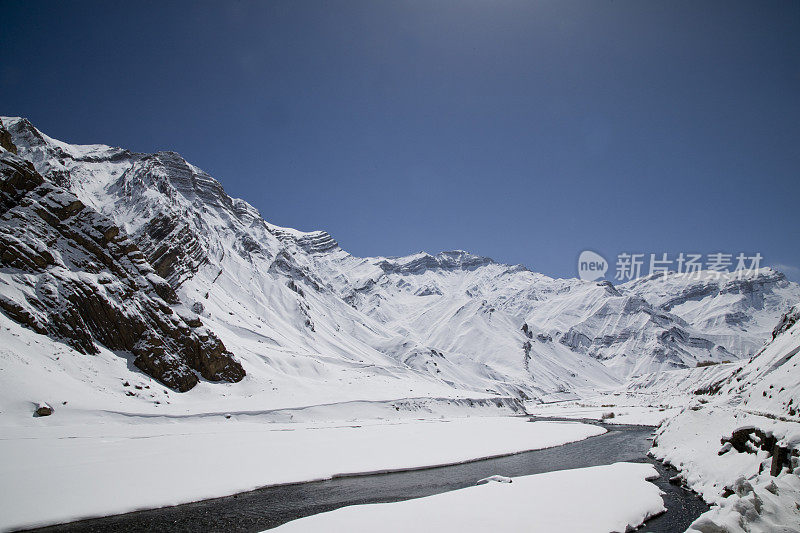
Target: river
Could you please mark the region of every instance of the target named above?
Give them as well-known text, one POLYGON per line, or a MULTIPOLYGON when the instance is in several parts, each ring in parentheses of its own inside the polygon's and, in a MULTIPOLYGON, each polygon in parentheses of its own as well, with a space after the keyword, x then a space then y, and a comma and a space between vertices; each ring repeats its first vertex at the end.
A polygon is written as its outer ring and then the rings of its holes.
POLYGON ((661 488, 667 512, 648 521, 640 531, 663 533, 683 532, 693 520, 708 508, 695 494, 667 482, 672 473, 662 464, 647 457, 653 427, 598 424, 609 430, 606 434, 562 446, 448 466, 384 474, 358 475, 337 478, 330 480, 268 487, 235 495, 176 506, 80 521, 34 530, 42 532, 146 532, 159 531, 182 532, 198 531, 251 532, 266 530, 295 519, 349 505, 398 501, 426 496, 471 486, 479 479, 496 474, 514 477, 560 470, 608 464, 620 461, 653 463, 662 476, 653 482, 661 488))

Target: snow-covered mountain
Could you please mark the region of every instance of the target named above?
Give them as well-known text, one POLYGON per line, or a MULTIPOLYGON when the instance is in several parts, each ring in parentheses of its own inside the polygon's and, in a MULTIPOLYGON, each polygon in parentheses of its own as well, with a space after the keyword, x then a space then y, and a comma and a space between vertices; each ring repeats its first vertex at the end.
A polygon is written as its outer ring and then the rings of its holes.
POLYGON ((98 354, 97 344, 131 353, 137 367, 176 390, 187 391, 198 383, 196 372, 208 380, 238 382, 245 376, 242 367, 213 333, 195 316, 185 310, 171 287, 155 273, 140 250, 111 220, 84 204, 68 191, 43 179, 29 163, 3 150, 0 154, 0 264, 4 268, 0 274, 0 308, 11 318, 40 334, 62 339, 77 351, 86 354, 98 354))
MULTIPOLYGON (((88 207, 108 218, 141 252, 157 278, 166 280, 178 299, 221 339, 247 374, 241 383, 225 388, 226 394, 260 398, 311 397, 324 399, 507 395, 535 399, 556 392, 613 387, 630 376, 653 371, 695 366, 699 361, 724 361, 750 356, 768 339, 772 324, 792 305, 800 301, 800 287, 768 267, 742 276, 709 274, 697 279, 678 274, 640 279, 621 285, 554 278, 461 251, 392 258, 358 258, 347 253, 325 232, 303 232, 271 225, 246 201, 230 198, 217 181, 173 152, 141 154, 102 145, 73 146, 48 137, 24 119, 3 117, 8 142, 48 181, 67 190, 88 207)), ((3 290, 5 298, 23 298, 3 290)))

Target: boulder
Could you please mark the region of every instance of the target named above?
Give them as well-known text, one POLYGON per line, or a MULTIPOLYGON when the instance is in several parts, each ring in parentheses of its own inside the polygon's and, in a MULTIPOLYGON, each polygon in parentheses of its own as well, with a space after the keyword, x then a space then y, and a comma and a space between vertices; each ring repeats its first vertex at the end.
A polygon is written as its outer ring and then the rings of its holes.
POLYGON ((52 407, 45 403, 39 403, 34 413, 35 416, 38 417, 50 416, 54 411, 52 407))

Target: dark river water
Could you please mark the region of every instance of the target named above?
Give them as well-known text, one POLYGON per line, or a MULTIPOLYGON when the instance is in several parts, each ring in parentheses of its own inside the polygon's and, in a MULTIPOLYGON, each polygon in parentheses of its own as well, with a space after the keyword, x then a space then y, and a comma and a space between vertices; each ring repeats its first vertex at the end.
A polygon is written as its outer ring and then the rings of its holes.
POLYGON ((454 490, 474 485, 477 480, 496 474, 514 477, 560 470, 608 464, 620 461, 653 463, 661 476, 653 482, 661 488, 667 512, 648 521, 639 531, 666 532, 683 532, 693 520, 708 508, 695 494, 667 482, 674 472, 646 456, 653 427, 604 425, 609 433, 578 442, 552 448, 449 466, 393 473, 343 477, 324 481, 267 487, 246 493, 176 506, 81 521, 39 529, 34 531, 72 532, 169 531, 254 532, 276 527, 288 521, 350 505, 406 500, 454 490))

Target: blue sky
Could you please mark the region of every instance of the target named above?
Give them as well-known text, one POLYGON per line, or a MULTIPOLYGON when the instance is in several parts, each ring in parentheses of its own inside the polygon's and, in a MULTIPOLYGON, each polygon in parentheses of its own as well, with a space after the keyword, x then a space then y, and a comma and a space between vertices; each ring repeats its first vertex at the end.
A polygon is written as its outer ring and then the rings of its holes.
POLYGON ((800 224, 800 2, 487 1, 331 2, 85 3, 5 2, 0 37, 0 114, 25 116, 46 133, 69 142, 111 144, 145 152, 173 149, 220 180, 231 195, 247 199, 272 223, 306 230, 325 229, 355 255, 401 255, 421 250, 464 249, 556 276, 575 276, 578 253, 590 248, 613 260, 618 252, 762 253, 765 264, 781 264, 792 279, 800 279, 800 224))

